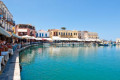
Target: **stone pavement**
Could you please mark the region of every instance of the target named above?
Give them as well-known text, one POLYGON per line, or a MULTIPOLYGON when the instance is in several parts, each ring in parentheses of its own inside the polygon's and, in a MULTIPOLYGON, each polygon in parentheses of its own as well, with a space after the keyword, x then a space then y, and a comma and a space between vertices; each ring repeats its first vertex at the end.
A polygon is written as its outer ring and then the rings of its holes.
POLYGON ((22 48, 17 50, 17 51, 14 52, 13 56, 11 56, 7 63, 3 72, 0 76, 0 80, 21 80, 20 72, 19 59, 19 52, 23 50, 32 46, 35 46, 33 45, 29 45, 27 46, 22 48))
POLYGON ((20 76, 20 72, 19 59, 19 52, 17 51, 15 51, 13 56, 11 56, 5 67, 4 71, 3 72, 0 76, 0 80, 21 80, 20 76))

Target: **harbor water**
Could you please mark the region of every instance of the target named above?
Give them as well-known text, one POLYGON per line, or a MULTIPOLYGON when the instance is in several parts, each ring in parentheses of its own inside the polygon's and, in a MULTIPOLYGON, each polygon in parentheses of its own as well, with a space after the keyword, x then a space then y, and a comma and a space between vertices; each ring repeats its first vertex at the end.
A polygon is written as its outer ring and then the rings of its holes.
POLYGON ((48 47, 38 46, 33 46, 35 47, 30 47, 30 48, 25 50, 20 53, 20 63, 22 67, 21 74, 21 79, 24 80, 120 80, 120 49, 118 46, 108 47, 97 47, 99 46, 94 47, 90 46, 92 47, 58 47, 52 46, 48 47))

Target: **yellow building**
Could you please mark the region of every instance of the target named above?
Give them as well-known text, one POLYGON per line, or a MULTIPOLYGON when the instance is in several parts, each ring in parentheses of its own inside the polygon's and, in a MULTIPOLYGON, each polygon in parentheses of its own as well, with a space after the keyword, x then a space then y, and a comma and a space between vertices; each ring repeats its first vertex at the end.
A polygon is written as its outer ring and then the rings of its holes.
POLYGON ((51 29, 47 31, 51 32, 50 33, 50 37, 53 38, 51 37, 56 36, 62 38, 78 38, 78 31, 72 30, 74 31, 70 30, 61 30, 55 29, 51 29))
POLYGON ((50 38, 52 38, 54 36, 58 36, 58 33, 59 29, 50 29, 48 30, 50 38))

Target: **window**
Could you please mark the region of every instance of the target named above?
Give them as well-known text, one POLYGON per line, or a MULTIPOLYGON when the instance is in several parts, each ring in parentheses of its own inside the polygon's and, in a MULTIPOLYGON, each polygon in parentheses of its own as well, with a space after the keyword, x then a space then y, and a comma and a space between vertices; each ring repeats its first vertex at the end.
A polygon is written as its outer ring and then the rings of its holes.
POLYGON ((55 33, 54 31, 54 35, 55 37, 55 33))
POLYGON ((56 32, 56 36, 58 36, 58 32, 56 32))
POLYGON ((76 34, 75 32, 74 35, 76 34))
POLYGON ((67 33, 66 34, 67 36, 67 33))
POLYGON ((72 32, 71 35, 72 37, 72 32))
POLYGON ((64 35, 62 33, 61 31, 61 35, 64 35))
POLYGON ((65 33, 64 34, 65 36, 65 33))
POLYGON ((43 32, 42 34, 42 38, 44 36, 43 32))
POLYGON ((47 33, 46 32, 45 37, 47 37, 47 33))
POLYGON ((60 31, 59 34, 60 36, 60 31))
POLYGON ((70 33, 69 34, 70 36, 70 33))
POLYGON ((41 37, 41 33, 40 32, 39 37, 41 37))

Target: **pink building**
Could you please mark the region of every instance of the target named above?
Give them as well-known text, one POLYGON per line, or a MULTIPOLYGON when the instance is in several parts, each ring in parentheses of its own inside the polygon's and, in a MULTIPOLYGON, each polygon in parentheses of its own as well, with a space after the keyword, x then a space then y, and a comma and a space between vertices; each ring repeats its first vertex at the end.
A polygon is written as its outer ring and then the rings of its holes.
POLYGON ((29 36, 36 37, 36 34, 35 27, 29 24, 20 24, 16 25, 15 29, 15 33, 19 36, 24 36, 28 35, 29 36))

